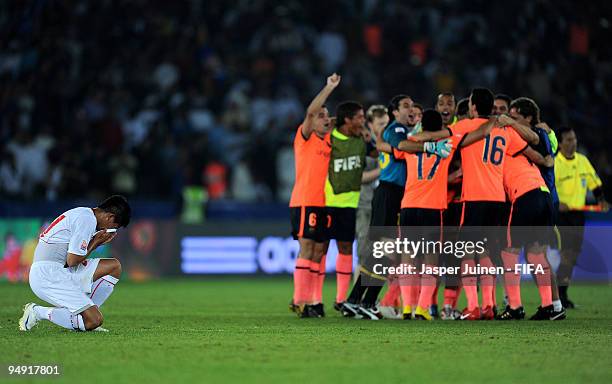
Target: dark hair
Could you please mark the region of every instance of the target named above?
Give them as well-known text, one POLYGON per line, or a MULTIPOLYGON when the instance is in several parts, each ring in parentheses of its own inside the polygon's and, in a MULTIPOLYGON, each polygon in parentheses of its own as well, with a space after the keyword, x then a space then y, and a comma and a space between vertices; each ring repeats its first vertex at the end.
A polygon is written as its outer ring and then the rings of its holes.
POLYGON ((482 117, 491 115, 493 107, 494 98, 493 94, 489 89, 485 88, 474 88, 471 93, 471 101, 473 105, 475 105, 479 116, 482 117))
POLYGON ((495 95, 494 100, 504 100, 509 107, 512 101, 511 97, 505 94, 500 94, 502 93, 495 95))
POLYGON ((467 115, 469 110, 469 99, 467 98, 463 98, 457 103, 456 108, 456 115, 459 116, 467 115))
POLYGON ((376 117, 381 117, 388 114, 388 109, 384 105, 376 104, 378 105, 373 105, 369 107, 366 113, 366 118, 368 122, 372 122, 376 117))
POLYGON ((388 105, 388 109, 389 121, 391 122, 395 120, 395 115, 394 117, 393 112, 399 110, 399 105, 401 101, 402 100, 407 98, 411 99, 412 98, 408 95, 404 94, 398 94, 392 98, 388 105))
POLYGON ((556 132, 559 139, 559 143, 563 141, 563 135, 565 135, 567 133, 574 131, 574 129, 570 127, 566 126, 561 126, 556 132))
MULTIPOLYGON (((407 98, 412 98, 409 96, 404 94, 401 94, 394 96, 389 103, 388 108, 390 114, 394 111, 398 110, 399 108, 400 101, 407 98)), ((392 114, 391 117, 393 117, 392 114)))
POLYGON ((421 118, 421 124, 424 131, 436 131, 441 130, 443 126, 443 122, 442 117, 440 113, 432 109, 428 109, 423 112, 422 120, 421 118))
POLYGON ((413 105, 414 108, 417 108, 421 110, 422 113, 424 110, 423 106, 421 104, 415 103, 413 105))
POLYGON ((361 110, 363 110, 363 106, 359 103, 355 101, 346 101, 339 104, 336 109, 336 126, 341 127, 345 122, 345 118, 351 119, 361 110))
POLYGON ((112 213, 115 217, 114 221, 122 227, 127 227, 130 221, 131 215, 131 209, 127 200, 124 196, 118 195, 114 195, 109 197, 100 204, 99 204, 98 208, 105 212, 112 213))
POLYGON ((534 125, 540 123, 540 110, 538 106, 535 101, 529 98, 525 97, 521 97, 514 100, 510 105, 510 109, 515 108, 519 114, 526 118, 531 117, 532 119, 531 124, 534 125))
POLYGON ((443 97, 448 96, 446 97, 451 97, 455 102, 455 97, 453 93, 451 92, 443 92, 439 94, 438 95, 435 104, 443 97))

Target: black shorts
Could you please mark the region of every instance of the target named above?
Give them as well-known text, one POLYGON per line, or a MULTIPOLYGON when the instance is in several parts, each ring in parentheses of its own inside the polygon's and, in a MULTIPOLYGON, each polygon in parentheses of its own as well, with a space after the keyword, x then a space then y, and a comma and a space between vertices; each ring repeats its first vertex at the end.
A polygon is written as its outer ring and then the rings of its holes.
POLYGON ((553 244, 552 217, 552 201, 549 193, 536 188, 524 194, 515 200, 512 206, 509 224, 510 230, 510 237, 508 245, 514 248, 520 248, 528 246, 537 242, 542 245, 548 245, 553 244))
POLYGON ((396 238, 398 234, 396 229, 399 223, 399 216, 404 190, 402 186, 392 183, 381 181, 378 186, 374 191, 372 202, 372 214, 370 224, 370 240, 378 240, 383 237, 396 238))
POLYGON ((327 212, 330 218, 331 225, 328 232, 328 238, 338 240, 336 241, 353 242, 355 238, 356 224, 356 208, 347 208, 327 207, 327 212))
POLYGON ((495 226, 506 225, 508 221, 504 222, 504 212, 507 206, 505 202, 481 201, 464 201, 461 226, 495 226))
MULTIPOLYGON (((456 241, 458 240, 463 204, 459 202, 451 202, 443 213, 443 241, 456 241)), ((461 258, 455 257, 455 255, 451 253, 443 253, 442 257, 440 261, 444 266, 451 267, 457 267, 461 265, 461 258)), ((446 276, 446 286, 458 286, 458 278, 455 274, 446 276)))
POLYGON ((461 239, 465 241, 472 241, 474 242, 486 240, 487 248, 491 247, 502 242, 505 237, 504 228, 507 224, 507 217, 504 219, 505 202, 479 201, 468 201, 463 203, 462 219, 460 235, 461 239))
POLYGON ((581 252, 584 236, 585 214, 581 211, 572 211, 568 212, 559 212, 557 216, 558 220, 558 224, 557 226, 559 230, 561 240, 560 245, 560 250, 570 250, 579 253, 581 252))
POLYGON ((328 238, 328 229, 330 225, 330 221, 325 207, 301 206, 303 207, 290 207, 291 225, 292 229, 291 234, 295 240, 302 238, 313 240, 317 242, 325 242, 328 238))
POLYGON ((450 227, 459 227, 461 223, 461 216, 462 212, 463 204, 458 202, 449 202, 447 209, 443 213, 443 221, 445 226, 450 227))
POLYGON ((500 225, 504 225, 506 226, 509 224, 512 207, 512 203, 507 201, 507 202, 503 203, 503 208, 501 208, 501 210, 500 225))
POLYGON ((401 236, 412 240, 441 241, 443 218, 443 211, 436 209, 412 208, 401 208, 400 219, 401 236))

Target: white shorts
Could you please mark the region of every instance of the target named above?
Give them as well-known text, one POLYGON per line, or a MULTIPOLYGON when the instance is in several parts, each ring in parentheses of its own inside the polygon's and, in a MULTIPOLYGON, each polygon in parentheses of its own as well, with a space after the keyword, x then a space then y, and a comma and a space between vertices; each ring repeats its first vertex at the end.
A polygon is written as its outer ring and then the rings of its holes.
POLYGON ((82 263, 78 264, 77 266, 66 268, 59 263, 51 261, 41 261, 33 263, 30 270, 29 279, 29 283, 32 290, 39 298, 57 307, 66 307, 72 314, 77 314, 94 305, 89 296, 92 286, 94 273, 99 263, 100 259, 87 259, 82 263))

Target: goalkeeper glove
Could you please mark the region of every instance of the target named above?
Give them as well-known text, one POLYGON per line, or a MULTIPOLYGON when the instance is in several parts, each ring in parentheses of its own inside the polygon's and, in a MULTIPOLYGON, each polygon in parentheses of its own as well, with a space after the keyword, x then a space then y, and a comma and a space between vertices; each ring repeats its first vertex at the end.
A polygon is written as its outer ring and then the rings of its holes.
POLYGON ((447 138, 447 139, 440 140, 435 142, 424 142, 424 152, 437 155, 443 158, 447 158, 450 154, 452 147, 451 139, 447 138))

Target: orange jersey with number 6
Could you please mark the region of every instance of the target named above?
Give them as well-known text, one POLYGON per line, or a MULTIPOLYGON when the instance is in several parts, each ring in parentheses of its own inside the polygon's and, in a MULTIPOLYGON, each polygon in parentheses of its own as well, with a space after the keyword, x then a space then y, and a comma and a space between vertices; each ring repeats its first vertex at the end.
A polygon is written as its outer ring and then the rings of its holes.
POLYGON ((302 133, 302 125, 300 125, 296 133, 294 141, 295 169, 295 182, 289 206, 291 207, 308 206, 312 206, 325 207, 325 200, 324 187, 327 176, 329 161, 331 152, 330 135, 328 134, 322 139, 313 132, 307 140, 302 133))

